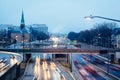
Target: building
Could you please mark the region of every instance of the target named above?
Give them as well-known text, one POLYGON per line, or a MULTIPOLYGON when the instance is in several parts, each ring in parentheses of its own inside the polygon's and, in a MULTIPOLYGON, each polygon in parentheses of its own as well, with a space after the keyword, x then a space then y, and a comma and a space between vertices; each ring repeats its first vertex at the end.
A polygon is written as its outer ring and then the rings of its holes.
POLYGON ((30 31, 28 27, 26 27, 24 17, 24 13, 22 11, 21 23, 19 27, 18 26, 11 28, 7 29, 11 32, 11 37, 14 42, 16 40, 18 42, 24 42, 22 41, 27 42, 31 41, 30 40, 30 31))
POLYGON ((44 32, 46 34, 48 34, 48 26, 47 28, 46 24, 35 24, 31 25, 33 27, 31 28, 37 31, 44 32))
POLYGON ((24 14, 22 11, 21 21, 20 26, 8 25, 0 25, 0 29, 2 30, 6 29, 7 35, 8 39, 9 38, 11 42, 15 42, 13 41, 18 42, 24 42, 22 41, 27 42, 28 42, 32 40, 36 40, 35 36, 33 35, 32 34, 32 30, 37 31, 35 32, 39 31, 37 32, 43 32, 48 35, 49 34, 48 31, 48 26, 47 28, 46 24, 37 24, 29 25, 25 25, 24 14), (5 26, 4 28, 2 27, 5 26))
POLYGON ((120 28, 115 28, 113 31, 113 33, 111 37, 112 39, 112 44, 114 48, 120 48, 120 28))

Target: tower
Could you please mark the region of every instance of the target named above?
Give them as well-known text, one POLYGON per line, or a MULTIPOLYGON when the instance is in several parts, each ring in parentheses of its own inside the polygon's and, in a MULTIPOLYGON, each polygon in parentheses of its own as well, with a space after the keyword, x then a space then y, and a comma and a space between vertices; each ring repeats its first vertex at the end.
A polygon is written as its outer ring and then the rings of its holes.
POLYGON ((20 27, 21 30, 25 28, 24 14, 22 10, 21 22, 20 27))

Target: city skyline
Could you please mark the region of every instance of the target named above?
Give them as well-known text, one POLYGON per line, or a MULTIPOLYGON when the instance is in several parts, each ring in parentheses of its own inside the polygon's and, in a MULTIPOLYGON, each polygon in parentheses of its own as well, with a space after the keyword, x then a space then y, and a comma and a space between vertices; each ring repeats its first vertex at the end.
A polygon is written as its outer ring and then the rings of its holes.
POLYGON ((120 13, 120 9, 119 0, 0 0, 0 58, 0 80, 120 80, 120 13))
MULTIPOLYGON (((79 32, 79 31, 92 28, 94 24, 100 23, 105 21, 107 20, 95 19, 89 22, 84 19, 84 16, 90 15, 90 14, 94 15, 103 16, 115 19, 119 19, 119 7, 120 7, 119 3, 120 1, 113 1, 105 0, 107 1, 101 0, 102 1, 93 0, 89 1, 85 0, 84 1, 74 0, 65 0, 67 1, 61 0, 53 0, 49 1, 47 0, 41 1, 43 0, 39 0, 33 1, 35 0, 27 1, 29 0, 23 1, 17 1, 13 0, 5 1, 1 0, 0 3, 1 14, 0 17, 0 24, 7 24, 20 25, 20 22, 22 10, 24 11, 25 20, 25 24, 27 25, 32 24, 46 24, 49 28, 49 32, 59 33, 67 33, 71 31, 79 32)), ((112 21, 108 21, 106 22, 110 22, 112 21)), ((117 23, 118 25, 120 24, 118 23, 117 23)))

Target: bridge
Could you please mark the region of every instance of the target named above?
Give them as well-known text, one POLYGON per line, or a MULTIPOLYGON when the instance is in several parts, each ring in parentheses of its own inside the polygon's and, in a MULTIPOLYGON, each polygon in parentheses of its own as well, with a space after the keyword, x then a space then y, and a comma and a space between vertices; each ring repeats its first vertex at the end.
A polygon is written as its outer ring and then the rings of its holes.
POLYGON ((100 50, 90 49, 72 49, 58 48, 53 48, 49 49, 45 48, 44 49, 38 48, 26 48, 24 49, 0 49, 0 51, 14 52, 19 53, 19 52, 30 53, 30 52, 33 53, 31 52, 36 53, 51 53, 54 54, 52 53, 58 54, 56 53, 60 54, 59 53, 61 54, 68 53, 81 53, 79 54, 86 53, 99 53, 100 50))

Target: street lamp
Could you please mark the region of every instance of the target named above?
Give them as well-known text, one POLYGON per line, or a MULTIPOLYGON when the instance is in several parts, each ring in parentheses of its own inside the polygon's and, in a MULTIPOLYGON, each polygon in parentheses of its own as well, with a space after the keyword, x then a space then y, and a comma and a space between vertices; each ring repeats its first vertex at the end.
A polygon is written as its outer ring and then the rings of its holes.
POLYGON ((25 57, 24 50, 24 40, 25 36, 23 30, 22 32, 22 39, 23 43, 22 41, 23 47, 23 61, 25 61, 25 57))
POLYGON ((90 20, 94 18, 99 18, 107 20, 115 21, 116 22, 120 22, 120 20, 113 19, 104 17, 99 16, 95 16, 89 15, 91 16, 85 16, 84 18, 88 20, 90 20))
MULTIPOLYGON (((89 15, 91 16, 85 16, 84 18, 88 20, 90 20, 94 18, 98 18, 108 20, 118 22, 120 22, 120 20, 113 19, 104 17, 99 16, 95 16, 89 15)), ((109 67, 110 64, 109 65, 110 61, 109 58, 109 54, 110 50, 109 49, 111 45, 110 44, 110 39, 108 39, 108 44, 109 42, 108 49, 108 62, 107 66, 108 64, 107 69, 108 74, 109 72, 109 71, 110 65, 109 67)))
POLYGON ((24 33, 22 33, 23 43, 23 51, 24 49, 24 33))
POLYGON ((15 38, 17 42, 18 40, 18 36, 16 34, 15 38))
POLYGON ((99 49, 100 51, 101 41, 101 34, 99 32, 98 37, 98 43, 99 49))

